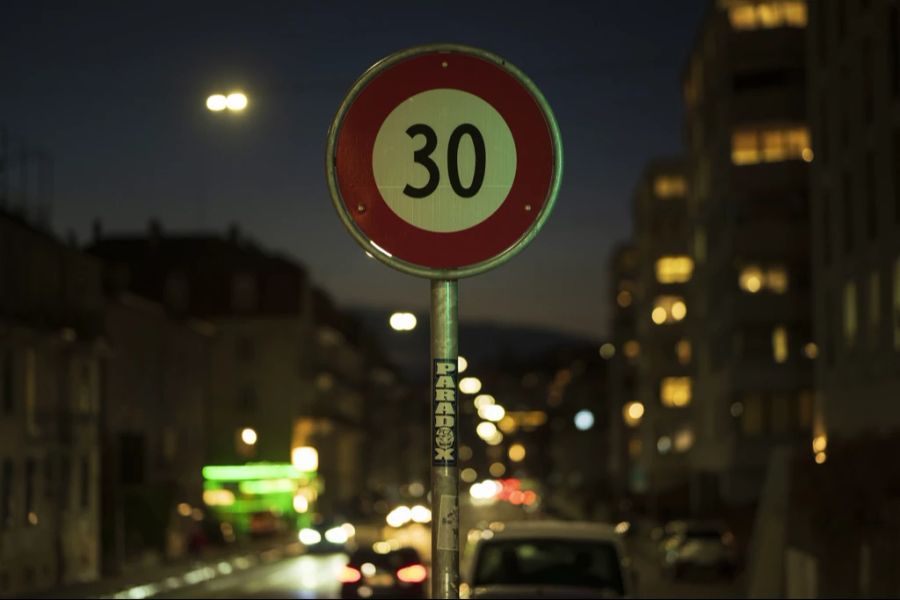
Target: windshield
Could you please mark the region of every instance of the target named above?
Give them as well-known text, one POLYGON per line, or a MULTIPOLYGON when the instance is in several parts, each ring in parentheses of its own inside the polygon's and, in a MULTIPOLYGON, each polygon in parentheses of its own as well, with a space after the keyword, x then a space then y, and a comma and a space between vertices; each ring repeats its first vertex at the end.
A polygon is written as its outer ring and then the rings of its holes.
POLYGON ((563 585, 609 589, 619 594, 624 594, 622 579, 617 551, 613 545, 605 542, 543 539, 539 540, 502 540, 485 543, 480 552, 473 584, 477 586, 494 585, 563 585))

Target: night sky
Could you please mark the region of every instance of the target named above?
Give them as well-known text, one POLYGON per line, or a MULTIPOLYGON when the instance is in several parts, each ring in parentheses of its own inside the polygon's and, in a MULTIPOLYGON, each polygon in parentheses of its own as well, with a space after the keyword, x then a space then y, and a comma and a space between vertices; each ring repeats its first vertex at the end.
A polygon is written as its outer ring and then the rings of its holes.
POLYGON ((328 196, 323 167, 327 129, 348 87, 373 62, 397 50, 424 43, 453 42, 478 46, 500 55, 523 70, 542 90, 560 123, 565 155, 564 179, 555 211, 540 235, 526 250, 498 269, 460 283, 461 317, 521 323, 599 337, 605 333, 608 309, 604 291, 609 250, 630 231, 630 193, 646 159, 680 151, 682 116, 679 78, 706 2, 702 0, 622 2, 263 2, 258 3, 4 2, 0 19, 0 122, 9 128, 15 146, 20 138, 48 150, 55 159, 54 228, 61 233, 73 230, 87 242, 93 219, 100 217, 107 233, 144 231, 150 218, 160 218, 165 231, 225 230, 231 221, 266 247, 288 253, 306 264, 314 278, 344 306, 426 309, 429 283, 394 271, 366 257, 340 223, 328 196), (207 112, 204 101, 211 92, 246 91, 251 104, 241 116, 207 112))

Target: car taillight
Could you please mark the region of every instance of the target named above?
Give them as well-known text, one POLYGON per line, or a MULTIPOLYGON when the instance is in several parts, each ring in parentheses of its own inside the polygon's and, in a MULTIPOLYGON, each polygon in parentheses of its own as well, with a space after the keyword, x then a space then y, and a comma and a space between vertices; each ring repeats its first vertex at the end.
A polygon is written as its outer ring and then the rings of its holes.
POLYGON ((339 576, 339 581, 342 583, 355 583, 360 581, 362 575, 360 571, 348 565, 345 565, 339 576))
POLYGON ((422 564, 414 564, 409 566, 402 568, 397 571, 397 578, 401 581, 407 583, 422 583, 427 577, 427 570, 422 564))

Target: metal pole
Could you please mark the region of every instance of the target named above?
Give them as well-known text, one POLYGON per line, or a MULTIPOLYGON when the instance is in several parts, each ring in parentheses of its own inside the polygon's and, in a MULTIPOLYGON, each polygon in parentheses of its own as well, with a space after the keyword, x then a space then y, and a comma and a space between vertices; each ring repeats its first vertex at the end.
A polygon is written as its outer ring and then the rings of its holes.
POLYGON ((431 582, 432 598, 459 598, 459 537, 458 420, 459 416, 458 403, 458 282, 454 280, 432 280, 431 285, 431 354, 432 372, 431 405, 432 485, 431 490, 432 520, 432 565, 431 582))

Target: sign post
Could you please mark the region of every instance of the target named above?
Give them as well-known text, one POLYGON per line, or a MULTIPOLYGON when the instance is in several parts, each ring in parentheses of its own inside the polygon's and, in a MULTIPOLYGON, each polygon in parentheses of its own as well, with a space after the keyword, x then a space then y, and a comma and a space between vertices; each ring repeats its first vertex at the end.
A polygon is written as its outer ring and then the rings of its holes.
POLYGON ((476 48, 449 44, 416 47, 393 54, 372 66, 354 84, 340 106, 329 131, 326 155, 326 174, 333 203, 349 232, 372 257, 402 272, 431 279, 431 408, 432 598, 457 598, 459 593, 459 442, 458 341, 458 279, 488 271, 512 257, 533 239, 551 213, 561 181, 562 150, 558 126, 542 94, 523 73, 498 56, 476 48))

